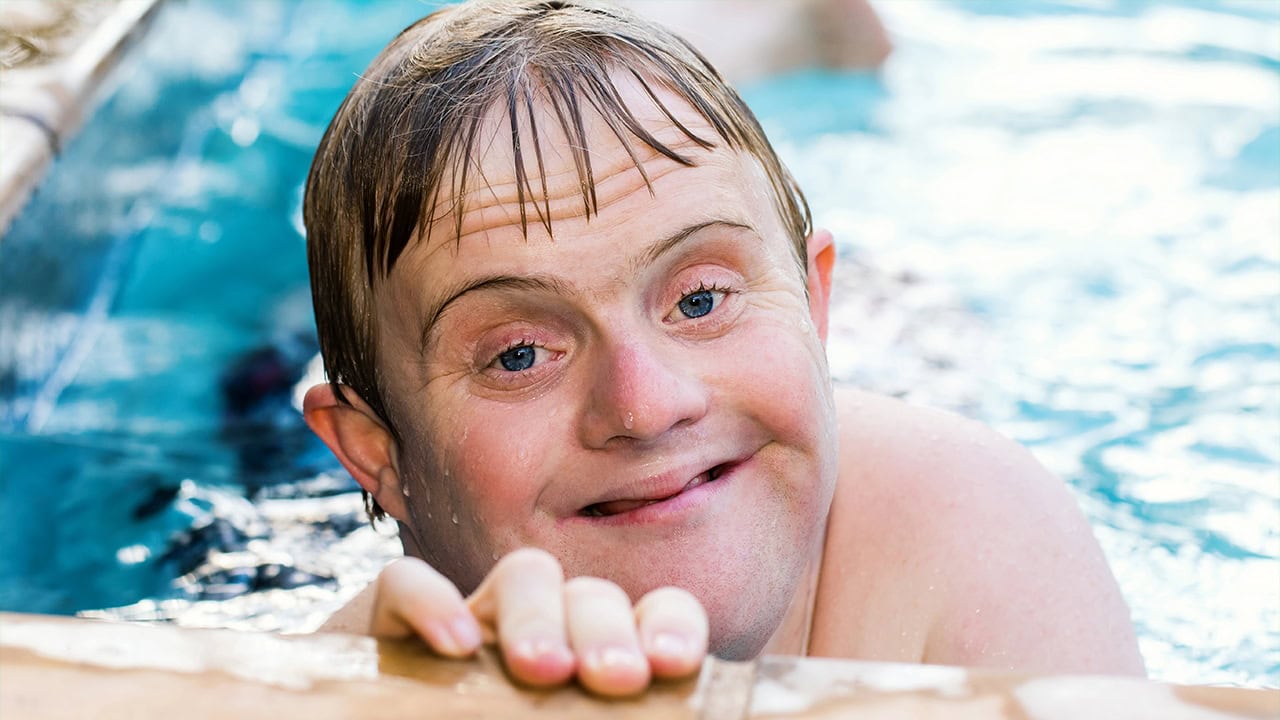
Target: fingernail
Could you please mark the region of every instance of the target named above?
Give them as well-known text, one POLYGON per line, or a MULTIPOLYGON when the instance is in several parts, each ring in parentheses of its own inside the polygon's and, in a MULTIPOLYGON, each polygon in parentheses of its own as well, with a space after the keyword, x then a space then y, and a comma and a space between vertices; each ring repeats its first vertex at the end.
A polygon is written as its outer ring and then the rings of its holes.
POLYGON ((625 668, 647 668, 647 661, 642 655, 630 648, 614 647, 608 647, 601 649, 588 651, 583 658, 584 662, 598 670, 605 670, 625 668))
POLYGON ((467 614, 462 614, 452 619, 448 625, 449 631, 458 646, 461 652, 470 652, 476 649, 482 642, 480 630, 474 618, 467 614))
POLYGON ((554 655, 558 656, 566 654, 569 650, 561 643, 547 639, 524 639, 515 643, 512 649, 513 654, 531 660, 554 655))
POLYGON ((654 654, 672 658, 681 658, 690 654, 690 644, 681 636, 673 633, 663 632, 653 636, 651 640, 651 648, 654 654))
POLYGON ((437 652, 446 655, 457 655, 463 652, 458 646, 457 640, 447 623, 439 620, 431 620, 426 623, 426 631, 433 649, 437 652))

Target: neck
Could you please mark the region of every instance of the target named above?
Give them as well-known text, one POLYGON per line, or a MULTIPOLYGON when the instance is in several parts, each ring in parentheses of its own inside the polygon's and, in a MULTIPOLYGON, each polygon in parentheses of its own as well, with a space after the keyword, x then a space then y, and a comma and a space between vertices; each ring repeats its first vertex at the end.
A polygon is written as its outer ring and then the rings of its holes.
POLYGON ((761 654, 806 656, 809 652, 811 632, 819 578, 825 547, 825 526, 801 576, 801 580, 795 591, 781 624, 771 637, 761 654))

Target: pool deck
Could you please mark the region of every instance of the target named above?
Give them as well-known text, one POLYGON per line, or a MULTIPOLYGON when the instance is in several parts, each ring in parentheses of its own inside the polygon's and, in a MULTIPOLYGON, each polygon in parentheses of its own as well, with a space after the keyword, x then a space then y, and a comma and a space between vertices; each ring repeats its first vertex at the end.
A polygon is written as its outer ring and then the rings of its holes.
POLYGON ((640 698, 615 702, 596 698, 573 686, 551 691, 526 690, 507 682, 496 656, 487 652, 470 661, 447 661, 432 655, 417 641, 383 641, 348 635, 288 636, 115 623, 81 619, 0 613, 0 718, 284 718, 502 717, 531 718, 647 717, 738 720, 746 718, 928 718, 1054 720, 1058 718, 1195 720, 1280 717, 1280 690, 1167 685, 1135 678, 1066 676, 1040 677, 947 667, 809 659, 770 655, 748 664, 709 660, 698 678, 659 685, 640 698))
POLYGON ((102 80, 147 25, 161 0, 4 0, 0 2, 0 41, 4 41, 0 58, 0 239, 39 183, 56 155, 92 112, 102 80))

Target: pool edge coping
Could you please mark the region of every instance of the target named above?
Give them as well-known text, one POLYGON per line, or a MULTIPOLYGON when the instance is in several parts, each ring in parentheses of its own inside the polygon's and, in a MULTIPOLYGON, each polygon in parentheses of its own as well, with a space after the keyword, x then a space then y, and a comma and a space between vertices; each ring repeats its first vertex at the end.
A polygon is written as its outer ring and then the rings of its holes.
POLYGON ((124 623, 0 612, 0 675, 20 678, 0 696, 0 709, 60 717, 82 717, 93 711, 109 717, 145 718, 245 716, 273 720, 280 717, 343 718, 410 717, 432 707, 441 715, 523 718, 669 717, 696 720, 727 718, 914 718, 959 717, 987 720, 1154 717, 1191 720, 1274 717, 1280 703, 1279 689, 1167 684, 1138 676, 1033 674, 998 669, 772 655, 740 663, 707 658, 698 677, 657 683, 641 696, 613 701, 592 695, 573 685, 536 691, 507 681, 499 654, 490 647, 463 661, 439 657, 415 638, 393 640, 329 633, 287 635, 124 623), (57 692, 63 687, 77 687, 78 693, 57 692))
POLYGON ((9 69, 0 74, 0 233, 1 244, 12 223, 33 195, 60 151, 96 109, 96 92, 127 51, 145 32, 163 0, 120 0, 95 27, 81 28, 75 48, 70 53, 44 64, 9 69))

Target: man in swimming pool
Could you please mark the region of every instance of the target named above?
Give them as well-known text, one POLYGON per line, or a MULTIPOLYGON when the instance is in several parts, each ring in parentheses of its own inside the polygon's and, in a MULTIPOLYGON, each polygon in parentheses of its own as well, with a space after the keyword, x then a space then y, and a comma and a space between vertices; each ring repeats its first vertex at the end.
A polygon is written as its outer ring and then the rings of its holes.
POLYGON ((1132 626, 1110 571, 1068 491, 1019 447, 974 423, 851 389, 832 391, 824 351, 835 250, 830 233, 812 229, 803 198, 744 104, 697 53, 665 30, 608 5, 554 0, 491 0, 450 7, 399 35, 356 83, 321 142, 308 180, 304 212, 318 326, 328 379, 305 396, 305 417, 382 511, 397 519, 406 553, 328 626, 382 635, 418 635, 444 656, 467 656, 486 639, 497 642, 513 678, 535 686, 577 680, 606 696, 636 693, 653 679, 694 673, 707 650, 731 659, 765 652, 1002 667, 1028 671, 1142 672, 1132 626))

